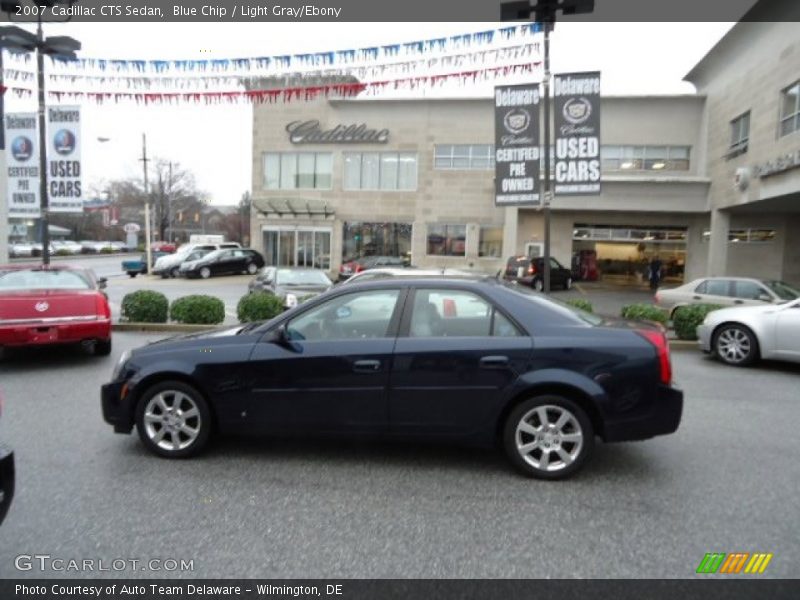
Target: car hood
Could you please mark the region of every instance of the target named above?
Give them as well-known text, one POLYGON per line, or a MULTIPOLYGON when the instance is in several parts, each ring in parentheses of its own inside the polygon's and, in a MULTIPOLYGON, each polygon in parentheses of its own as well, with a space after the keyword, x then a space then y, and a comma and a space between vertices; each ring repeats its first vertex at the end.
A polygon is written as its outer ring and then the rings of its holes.
POLYGON ((149 342, 147 345, 138 348, 133 351, 133 355, 145 354, 150 351, 161 352, 174 349, 198 346, 225 345, 235 340, 237 343, 245 341, 250 336, 254 342, 262 335, 259 333, 238 335, 245 326, 240 324, 232 327, 215 328, 195 333, 183 334, 149 342))

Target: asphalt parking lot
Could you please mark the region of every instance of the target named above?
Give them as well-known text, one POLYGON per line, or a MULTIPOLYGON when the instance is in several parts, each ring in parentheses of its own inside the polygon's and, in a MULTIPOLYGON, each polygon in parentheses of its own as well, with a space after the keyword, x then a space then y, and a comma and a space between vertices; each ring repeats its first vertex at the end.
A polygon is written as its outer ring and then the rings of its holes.
POLYGON ((66 559, 192 559, 192 572, 170 572, 168 576, 215 577, 448 577, 619 577, 690 578, 706 552, 772 552, 774 556, 764 577, 798 577, 800 545, 796 532, 800 470, 796 447, 800 416, 797 388, 800 366, 769 364, 750 369, 727 368, 692 350, 673 351, 673 371, 687 394, 683 422, 677 434, 639 443, 599 446, 593 461, 575 478, 562 482, 538 482, 517 476, 498 452, 464 448, 339 441, 220 439, 200 458, 188 461, 161 460, 146 453, 136 436, 116 435, 101 419, 98 391, 121 352, 158 336, 117 332, 112 356, 100 358, 59 350, 16 354, 0 365, 0 382, 6 409, 0 422, 0 440, 16 449, 17 495, 0 533, 0 578, 117 575, 164 577, 164 572, 79 573, 15 569, 14 558, 21 554, 45 554, 66 559))

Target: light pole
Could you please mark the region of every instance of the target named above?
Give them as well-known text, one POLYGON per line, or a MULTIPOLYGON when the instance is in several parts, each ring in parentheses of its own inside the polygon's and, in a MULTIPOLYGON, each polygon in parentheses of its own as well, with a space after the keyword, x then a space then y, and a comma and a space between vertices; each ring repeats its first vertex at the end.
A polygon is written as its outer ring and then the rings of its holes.
POLYGON ((550 234, 550 207, 552 198, 550 175, 550 59, 549 36, 555 25, 556 13, 560 11, 567 15, 590 13, 594 11, 594 0, 537 0, 532 6, 530 0, 514 1, 501 3, 501 20, 529 20, 533 14, 535 21, 544 24, 544 62, 543 91, 544 143, 543 141, 544 161, 543 203, 542 207, 544 234, 543 279, 543 292, 550 293, 550 257, 551 253, 550 234))
MULTIPOLYGON (((42 24, 42 16, 45 10, 38 10, 37 15, 37 31, 35 35, 17 26, 8 26, 0 28, 0 46, 8 48, 13 51, 24 52, 36 51, 37 58, 39 150, 40 202, 41 216, 40 220, 42 245, 42 264, 46 266, 50 264, 49 239, 49 203, 47 183, 47 164, 45 120, 44 55, 64 60, 76 60, 76 51, 82 47, 79 41, 67 36, 52 36, 44 38, 42 24)), ((51 8, 57 4, 74 4, 74 0, 33 0, 40 9, 51 8)), ((9 11, 17 7, 18 2, 2 2, 2 10, 9 11)))
POLYGON ((146 134, 142 132, 142 156, 141 160, 143 165, 143 177, 145 200, 145 240, 146 254, 148 273, 152 267, 151 233, 150 210, 150 204, 148 180, 148 172, 147 165, 148 161, 146 147, 146 134))

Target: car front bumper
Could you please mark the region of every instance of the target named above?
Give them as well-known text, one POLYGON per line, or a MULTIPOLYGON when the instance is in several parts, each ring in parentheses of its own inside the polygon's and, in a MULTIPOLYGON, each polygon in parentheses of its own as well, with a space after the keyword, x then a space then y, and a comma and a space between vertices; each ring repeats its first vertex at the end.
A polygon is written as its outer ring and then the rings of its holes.
POLYGON ((698 338, 698 345, 700 349, 704 352, 709 353, 711 352, 711 338, 713 330, 711 326, 704 324, 702 324, 697 327, 696 331, 698 338))
POLYGON ((108 340, 111 336, 111 321, 106 319, 98 320, 67 322, 58 322, 0 325, 0 346, 13 347, 57 344, 76 343, 86 340, 108 340))
POLYGON ((127 382, 121 381, 106 384, 101 387, 101 402, 103 418, 106 422, 113 426, 116 433, 131 433, 133 426, 133 414, 129 402, 129 396, 122 391, 127 382))
POLYGON ((657 396, 654 400, 652 410, 649 414, 632 419, 622 419, 605 423, 602 438, 607 442, 636 441, 673 433, 678 429, 682 417, 683 401, 683 394, 682 390, 669 386, 659 384, 657 388, 657 396))
POLYGON ((12 451, 0 445, 0 523, 2 523, 9 509, 14 495, 15 485, 15 476, 14 455, 12 451))

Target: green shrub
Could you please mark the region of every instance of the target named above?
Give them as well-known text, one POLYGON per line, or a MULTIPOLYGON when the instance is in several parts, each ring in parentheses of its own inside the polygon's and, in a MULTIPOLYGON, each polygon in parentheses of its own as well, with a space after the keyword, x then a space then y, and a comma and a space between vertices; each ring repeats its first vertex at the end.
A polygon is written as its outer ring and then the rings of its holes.
POLYGON ((101 248, 100 253, 103 254, 111 254, 116 252, 113 248, 109 246, 106 246, 101 248))
POLYGON ((167 322, 169 304, 165 295, 159 292, 148 290, 138 290, 124 296, 121 305, 121 314, 122 320, 134 322, 161 323, 167 322))
POLYGON ((659 307, 649 304, 633 304, 622 307, 621 316, 626 319, 637 320, 654 321, 662 324, 666 324, 668 320, 668 313, 659 307))
POLYGON ((593 307, 590 301, 580 298, 566 300, 566 303, 577 308, 586 312, 593 313, 593 307))
POLYGON ((243 323, 270 319, 282 313, 284 308, 281 300, 275 295, 264 292, 256 292, 243 296, 239 301, 237 307, 237 316, 240 322, 243 323))
POLYGON ((65 248, 61 248, 57 250, 56 249, 55 255, 58 256, 71 256, 72 252, 69 250, 65 248))
POLYGON ((187 324, 217 324, 223 322, 225 317, 225 310, 224 303, 219 299, 215 297, 206 295, 191 295, 179 298, 172 302, 170 309, 170 318, 174 321, 187 324))
POLYGON ((709 304, 695 304, 697 305, 682 306, 678 307, 673 313, 673 327, 679 339, 686 340, 697 340, 696 329, 703 321, 708 313, 724 307, 719 305, 709 304))

